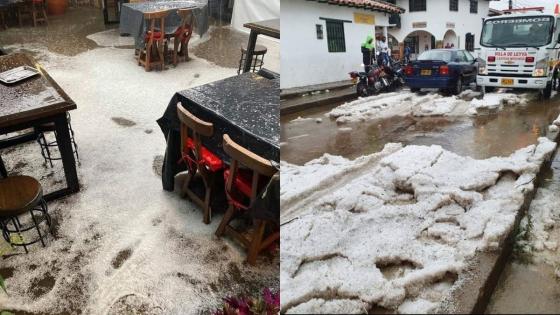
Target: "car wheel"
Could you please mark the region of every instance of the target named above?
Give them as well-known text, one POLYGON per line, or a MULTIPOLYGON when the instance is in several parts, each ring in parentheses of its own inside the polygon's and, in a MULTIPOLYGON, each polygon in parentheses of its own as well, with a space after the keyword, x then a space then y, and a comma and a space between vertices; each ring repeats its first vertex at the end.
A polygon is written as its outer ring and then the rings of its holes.
POLYGON ((358 83, 357 86, 357 96, 360 97, 366 97, 368 96, 367 87, 364 83, 358 83))
POLYGON ((411 92, 416 93, 420 91, 420 88, 410 88, 411 92))
POLYGON ((459 77, 456 82, 454 87, 450 90, 451 94, 456 95, 460 94, 462 91, 462 79, 463 78, 459 77))
POLYGON ((548 82, 545 89, 542 90, 542 94, 544 99, 549 99, 551 97, 552 87, 552 83, 550 82, 548 82))

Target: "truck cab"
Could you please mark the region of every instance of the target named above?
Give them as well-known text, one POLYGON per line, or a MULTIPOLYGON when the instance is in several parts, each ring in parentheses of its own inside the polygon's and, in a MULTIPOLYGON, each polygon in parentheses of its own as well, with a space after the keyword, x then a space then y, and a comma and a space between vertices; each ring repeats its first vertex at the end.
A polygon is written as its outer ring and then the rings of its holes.
POLYGON ((517 13, 508 15, 493 17, 484 19, 480 38, 479 67, 476 84, 484 88, 489 87, 539 89, 544 98, 549 98, 552 90, 554 77, 558 63, 560 48, 559 40, 560 30, 558 26, 559 19, 555 16, 539 13, 517 13))

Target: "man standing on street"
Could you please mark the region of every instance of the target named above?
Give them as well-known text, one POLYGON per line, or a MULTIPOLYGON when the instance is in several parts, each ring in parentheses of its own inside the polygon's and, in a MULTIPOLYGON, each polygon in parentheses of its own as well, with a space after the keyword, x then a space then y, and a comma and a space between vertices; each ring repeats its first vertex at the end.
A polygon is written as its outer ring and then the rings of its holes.
POLYGON ((365 72, 367 73, 371 70, 372 60, 375 60, 375 47, 373 41, 373 37, 369 34, 366 38, 365 42, 361 44, 361 50, 363 57, 363 63, 365 68, 365 72))

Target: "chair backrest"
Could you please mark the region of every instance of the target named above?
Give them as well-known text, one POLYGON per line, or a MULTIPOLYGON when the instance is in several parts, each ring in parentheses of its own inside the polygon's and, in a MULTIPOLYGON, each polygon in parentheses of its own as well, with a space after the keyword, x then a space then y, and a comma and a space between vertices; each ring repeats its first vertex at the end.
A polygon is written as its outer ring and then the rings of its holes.
POLYGON ((189 37, 192 35, 195 20, 193 12, 191 9, 179 9, 178 8, 177 13, 181 18, 181 22, 180 27, 183 31, 184 36, 189 37))
POLYGON ((200 136, 209 137, 213 135, 213 124, 209 122, 204 121, 195 116, 187 110, 182 106, 181 102, 177 102, 177 111, 178 117, 181 123, 180 129, 181 141, 181 151, 184 152, 184 147, 188 137, 192 139, 195 149, 193 153, 195 156, 196 160, 200 160, 201 156, 201 148, 202 146, 200 136))
POLYGON ((252 152, 236 143, 227 134, 223 134, 223 149, 231 158, 230 174, 226 183, 226 189, 228 193, 231 193, 233 184, 233 180, 237 175, 240 164, 253 171, 252 178, 252 184, 251 203, 257 199, 259 178, 261 176, 270 177, 276 173, 277 171, 268 160, 252 152))
POLYGON ((144 17, 145 21, 149 24, 148 29, 149 33, 150 31, 149 42, 153 41, 154 35, 155 35, 156 27, 159 27, 159 31, 162 32, 162 39, 165 31, 165 18, 169 15, 169 11, 155 11, 153 12, 148 12, 144 13, 144 17))

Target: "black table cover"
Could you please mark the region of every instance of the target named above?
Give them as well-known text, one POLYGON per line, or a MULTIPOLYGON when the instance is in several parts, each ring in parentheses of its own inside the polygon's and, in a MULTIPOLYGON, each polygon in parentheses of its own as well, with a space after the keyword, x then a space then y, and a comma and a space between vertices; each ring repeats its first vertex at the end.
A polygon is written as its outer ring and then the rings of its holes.
POLYGON ((177 114, 176 103, 181 102, 186 109, 201 119, 214 124, 214 137, 203 139, 204 146, 228 163, 229 158, 222 149, 223 134, 227 134, 238 144, 265 158, 278 162, 280 158, 279 137, 279 75, 270 75, 270 72, 260 72, 268 77, 255 73, 246 73, 176 93, 171 100, 163 116, 157 121, 167 141, 167 145, 162 174, 162 183, 165 190, 173 190, 174 176, 179 172, 185 169, 184 165, 178 163, 180 156, 180 136, 179 132, 180 124, 177 114))

